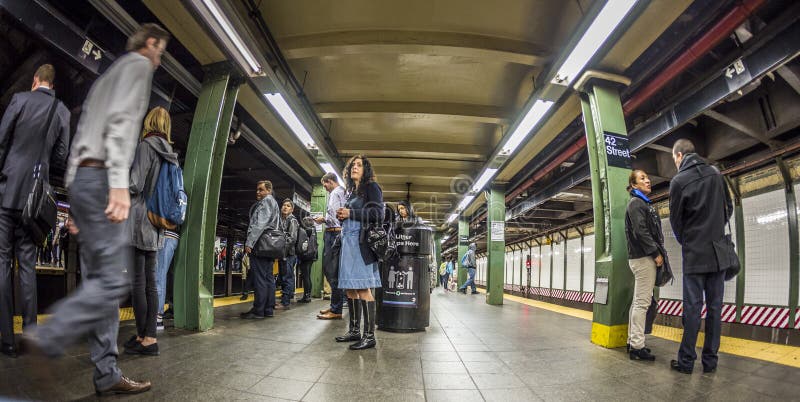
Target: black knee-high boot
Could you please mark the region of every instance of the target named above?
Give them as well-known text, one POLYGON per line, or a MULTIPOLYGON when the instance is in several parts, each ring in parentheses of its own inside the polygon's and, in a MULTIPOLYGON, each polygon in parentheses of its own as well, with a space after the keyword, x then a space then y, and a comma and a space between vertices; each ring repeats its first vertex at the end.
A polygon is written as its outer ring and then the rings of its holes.
POLYGON ((338 342, 351 342, 361 340, 360 328, 361 306, 360 300, 356 300, 348 298, 347 302, 349 317, 349 330, 345 335, 334 338, 338 342))
POLYGON ((376 306, 375 301, 368 301, 360 300, 364 316, 364 330, 363 335, 360 341, 351 345, 349 348, 352 350, 360 350, 376 347, 376 341, 374 335, 376 306))

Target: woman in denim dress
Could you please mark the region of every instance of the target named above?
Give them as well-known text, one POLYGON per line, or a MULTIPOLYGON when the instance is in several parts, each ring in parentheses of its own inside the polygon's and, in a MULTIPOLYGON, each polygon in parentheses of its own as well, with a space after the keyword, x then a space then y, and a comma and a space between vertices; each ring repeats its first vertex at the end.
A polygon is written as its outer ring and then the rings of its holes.
POLYGON ((337 218, 342 222, 339 279, 339 287, 346 290, 348 299, 352 299, 351 323, 349 332, 342 337, 337 338, 337 341, 358 341, 350 345, 350 350, 358 350, 376 347, 374 334, 376 305, 371 289, 382 286, 376 257, 367 244, 365 233, 369 224, 381 224, 384 214, 384 207, 381 187, 375 182, 375 176, 369 161, 365 156, 356 155, 347 163, 344 173, 348 197, 345 206, 337 211, 337 218), (358 318, 363 311, 364 325, 363 336, 360 336, 358 318))

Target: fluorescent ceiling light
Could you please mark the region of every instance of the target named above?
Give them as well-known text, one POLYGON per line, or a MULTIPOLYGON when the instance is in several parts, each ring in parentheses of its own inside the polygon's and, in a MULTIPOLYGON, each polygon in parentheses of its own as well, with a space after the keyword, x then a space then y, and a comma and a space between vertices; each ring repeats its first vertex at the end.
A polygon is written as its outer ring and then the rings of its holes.
POLYGON ((447 221, 448 224, 451 223, 457 219, 459 215, 455 213, 454 213, 450 215, 447 221))
POLYGON ((609 0, 594 20, 557 71, 555 81, 560 84, 568 86, 574 82, 596 52, 611 35, 637 2, 637 0, 609 0))
POLYGON ((510 154, 514 152, 529 133, 549 110, 554 103, 550 101, 537 100, 528 111, 525 116, 509 138, 502 150, 501 153, 506 154, 510 154))
POLYGON ((474 184, 472 188, 472 192, 477 192, 483 189, 488 182, 494 176, 498 169, 494 168, 487 168, 474 184))
POLYGON ((231 24, 218 7, 214 0, 202 0, 203 3, 223 30, 238 52, 249 66, 253 74, 260 74, 262 69, 260 64, 255 59, 253 54, 244 44, 242 40, 233 28, 231 24))
POLYGON ((328 173, 332 173, 336 175, 338 183, 342 186, 343 186, 344 188, 345 184, 341 178, 332 164, 327 162, 322 162, 324 163, 320 163, 320 166, 324 172, 328 173))
POLYGON ((284 98, 280 93, 274 93, 272 94, 265 94, 265 96, 270 103, 276 110, 282 118, 289 126, 292 131, 303 144, 307 148, 311 149, 317 147, 314 141, 309 133, 292 110, 284 98))
POLYGON ((466 209, 467 206, 474 200, 475 196, 471 195, 468 195, 460 202, 457 208, 458 211, 462 211, 466 209))

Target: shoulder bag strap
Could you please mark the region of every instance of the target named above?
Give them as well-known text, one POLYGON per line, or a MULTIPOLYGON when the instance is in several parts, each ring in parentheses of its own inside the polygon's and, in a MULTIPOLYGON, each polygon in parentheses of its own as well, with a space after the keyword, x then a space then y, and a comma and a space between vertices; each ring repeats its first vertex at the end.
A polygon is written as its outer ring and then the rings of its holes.
POLYGON ((53 101, 50 108, 48 117, 44 126, 44 133, 43 144, 38 157, 37 162, 34 168, 34 177, 38 177, 40 173, 41 169, 42 157, 47 146, 47 134, 49 133, 49 129, 58 103, 58 99, 53 94, 53 101))

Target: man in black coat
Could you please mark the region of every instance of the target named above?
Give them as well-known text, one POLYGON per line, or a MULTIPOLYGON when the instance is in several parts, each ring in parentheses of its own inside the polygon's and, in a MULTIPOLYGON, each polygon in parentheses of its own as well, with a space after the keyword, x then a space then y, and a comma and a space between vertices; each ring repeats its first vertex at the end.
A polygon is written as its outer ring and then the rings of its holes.
POLYGON ((52 85, 56 73, 52 65, 46 64, 39 67, 35 73, 31 91, 18 93, 13 96, 0 122, 0 160, 2 171, 0 175, 0 331, 2 335, 2 353, 16 358, 13 329, 13 314, 14 310, 12 292, 13 281, 12 266, 12 252, 16 255, 19 265, 19 274, 22 299, 23 328, 36 325, 37 311, 36 275, 35 269, 37 246, 46 246, 35 244, 20 220, 29 193, 33 185, 34 166, 41 160, 41 174, 48 178, 51 153, 56 164, 65 164, 69 137, 70 112, 60 101, 56 100, 52 85), (56 108, 49 127, 45 127, 52 108, 56 108))
POLYGON ((723 177, 717 169, 704 162, 695 152, 694 146, 689 140, 680 139, 673 146, 673 157, 679 172, 670 183, 670 222, 676 238, 682 247, 683 267, 683 318, 684 332, 677 359, 671 362, 672 369, 687 374, 692 372, 697 357, 695 347, 700 326, 704 295, 707 309, 704 346, 702 352, 702 362, 705 373, 716 371, 720 343, 721 311, 723 298, 725 267, 721 268, 713 244, 725 235, 725 226, 732 213, 732 203, 723 177))

